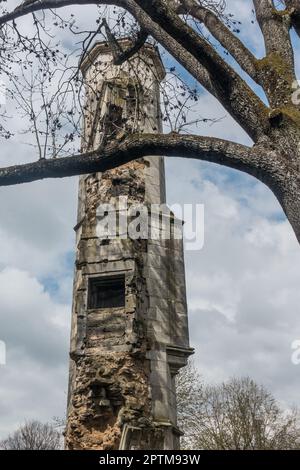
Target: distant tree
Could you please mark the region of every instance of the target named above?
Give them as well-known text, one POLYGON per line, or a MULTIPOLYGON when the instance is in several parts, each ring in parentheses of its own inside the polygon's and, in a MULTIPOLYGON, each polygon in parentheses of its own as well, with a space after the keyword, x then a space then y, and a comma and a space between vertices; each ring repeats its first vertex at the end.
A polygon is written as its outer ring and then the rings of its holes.
POLYGON ((176 379, 177 412, 178 421, 180 429, 185 433, 181 443, 184 448, 192 448, 195 436, 195 430, 197 427, 197 423, 202 412, 203 402, 202 403, 203 393, 203 386, 204 386, 199 373, 196 368, 192 360, 190 360, 187 365, 187 366, 182 369, 176 379))
POLYGON ((52 424, 48 423, 44 424, 38 421, 29 421, 22 426, 12 434, 2 441, 0 443, 0 448, 3 450, 59 450, 61 447, 61 435, 52 424))
POLYGON ((178 380, 178 411, 179 425, 185 433, 181 447, 191 449, 232 450, 281 450, 300 449, 300 430, 299 415, 297 410, 283 411, 271 393, 248 377, 235 379, 231 379, 227 382, 219 385, 203 385, 199 380, 199 375, 191 373, 194 367, 190 364, 187 369, 183 370, 178 380))

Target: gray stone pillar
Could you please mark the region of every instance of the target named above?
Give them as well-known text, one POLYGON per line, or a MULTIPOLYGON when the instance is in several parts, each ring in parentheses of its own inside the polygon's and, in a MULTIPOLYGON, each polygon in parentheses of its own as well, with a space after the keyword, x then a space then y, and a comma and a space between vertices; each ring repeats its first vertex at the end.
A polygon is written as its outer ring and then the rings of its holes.
MULTIPOLYGON (((163 157, 146 157, 102 174, 87 175, 80 178, 79 189, 78 220, 76 227, 76 249, 70 355, 70 370, 66 443, 67 449, 178 449, 180 432, 177 427, 174 377, 192 352, 189 345, 183 247, 182 240, 174 236, 183 225, 166 211, 162 216, 157 205, 165 203, 165 178, 163 157), (118 218, 127 214, 125 205, 131 212, 137 205, 146 208, 141 219, 151 235, 147 237, 144 232, 137 240, 124 235, 124 228, 120 229, 118 237, 104 237, 99 231, 99 224, 108 215, 110 209, 99 214, 103 204, 110 204, 118 218), (171 238, 162 236, 171 226, 171 238), (154 218, 147 217, 152 208, 154 218), (120 197, 124 207, 119 205, 120 197)), ((83 62, 82 69, 86 84, 86 101, 84 121, 83 147, 91 149, 110 139, 122 139, 127 132, 161 132, 161 119, 159 85, 165 74, 157 49, 148 43, 137 55, 121 66, 113 65, 112 52, 107 43, 97 43, 83 62)), ((122 47, 128 46, 128 40, 123 40, 122 47)), ((129 221, 136 219, 131 213, 129 221)))

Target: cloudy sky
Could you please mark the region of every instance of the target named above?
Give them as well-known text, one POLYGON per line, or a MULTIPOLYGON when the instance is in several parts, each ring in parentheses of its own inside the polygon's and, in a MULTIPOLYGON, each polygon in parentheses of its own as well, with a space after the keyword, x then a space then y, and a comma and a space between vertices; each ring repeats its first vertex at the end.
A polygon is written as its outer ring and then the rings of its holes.
MULTIPOLYGON (((166 163, 168 196, 169 203, 203 203, 205 207, 205 245, 199 252, 186 252, 186 270, 191 342, 196 351, 195 361, 205 380, 217 382, 233 376, 249 375, 269 388, 283 404, 299 404, 300 367, 291 363, 291 343, 300 337, 300 288, 300 249, 292 231, 272 193, 259 182, 240 173, 212 165, 194 161, 169 159, 166 163)), ((7 349, 7 364, 0 367, 0 437, 4 437, 26 419, 50 420, 54 416, 64 416, 66 403, 74 241, 73 227, 76 221, 77 178, 53 181, 47 180, 17 187, 0 188, 0 340, 5 341, 7 349)), ((260 33, 252 22, 251 1, 229 0, 229 6, 243 22, 242 37, 260 57, 263 53, 260 33)), ((204 125, 198 129, 199 133, 228 138, 237 142, 250 143, 244 133, 228 116, 212 126, 204 125)), ((1 142, 0 165, 32 159, 32 149, 19 142, 1 142)), ((206 117, 224 117, 226 113, 214 99, 204 93, 199 103, 199 112, 206 117)))

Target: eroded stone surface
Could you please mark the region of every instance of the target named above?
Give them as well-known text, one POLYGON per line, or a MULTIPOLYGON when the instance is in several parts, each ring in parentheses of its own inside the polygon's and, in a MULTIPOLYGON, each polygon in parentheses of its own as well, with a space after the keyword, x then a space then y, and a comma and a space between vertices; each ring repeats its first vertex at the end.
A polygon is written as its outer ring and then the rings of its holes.
POLYGON ((72 411, 69 417, 67 438, 66 443, 69 449, 96 449, 111 450, 119 448, 123 426, 127 424, 148 429, 151 425, 151 404, 149 394, 149 361, 127 354, 114 352, 106 355, 80 358, 76 363, 77 376, 72 398, 72 411))

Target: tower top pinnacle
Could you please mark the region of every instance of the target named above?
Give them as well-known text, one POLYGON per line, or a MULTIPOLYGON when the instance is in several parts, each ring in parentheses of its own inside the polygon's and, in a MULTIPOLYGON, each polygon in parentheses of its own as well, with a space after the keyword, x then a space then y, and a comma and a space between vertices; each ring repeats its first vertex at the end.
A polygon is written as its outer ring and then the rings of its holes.
MULTIPOLYGON (((112 49, 107 41, 103 41, 95 43, 82 62, 80 67, 84 76, 89 69, 95 62, 99 56, 108 55, 112 54, 112 49)), ((151 58, 157 73, 157 77, 161 82, 165 77, 166 73, 159 51, 157 47, 149 43, 145 43, 136 56, 140 55, 145 57, 151 58)), ((128 38, 124 38, 118 41, 119 45, 125 50, 132 45, 132 41, 128 38)))

